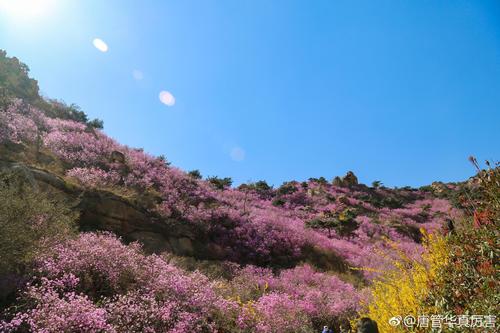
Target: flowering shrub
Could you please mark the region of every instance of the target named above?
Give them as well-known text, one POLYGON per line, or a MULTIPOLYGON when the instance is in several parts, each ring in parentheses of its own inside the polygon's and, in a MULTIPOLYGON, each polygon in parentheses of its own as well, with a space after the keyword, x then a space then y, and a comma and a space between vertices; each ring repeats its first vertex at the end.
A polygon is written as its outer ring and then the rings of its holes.
POLYGON ((254 313, 250 312, 248 308, 244 309, 243 316, 253 316, 257 318, 254 328, 256 332, 268 333, 289 332, 314 332, 316 331, 307 315, 303 310, 304 304, 298 300, 292 298, 286 294, 276 293, 270 293, 260 298, 254 306, 254 313))
POLYGON ((7 141, 10 141, 15 143, 28 142, 34 142, 39 134, 37 125, 34 120, 41 117, 41 113, 32 107, 24 103, 20 100, 16 99, 4 110, 0 111, 0 143, 7 141))
POLYGON ((68 241, 56 247, 39 258, 36 277, 24 293, 23 302, 25 310, 11 315, 12 319, 1 324, 0 328, 6 331, 15 331, 24 327, 35 332, 83 331, 88 332, 156 332, 214 331, 216 326, 211 317, 231 305, 215 294, 208 279, 199 273, 185 273, 167 263, 157 255, 143 256, 137 244, 126 246, 110 234, 81 234, 77 239, 68 241))
POLYGON ((318 272, 308 265, 282 271, 275 276, 271 270, 249 266, 238 271, 233 279, 220 287, 224 296, 238 300, 242 311, 238 320, 241 326, 259 332, 294 332, 298 331, 313 332, 324 325, 330 325, 355 314, 358 309, 362 296, 353 286, 342 281, 336 276, 318 272))
MULTIPOLYGON (((392 317, 400 315, 402 316, 413 315, 415 318, 422 314, 436 314, 436 310, 432 305, 428 305, 424 302, 429 292, 430 283, 437 278, 437 272, 448 262, 448 255, 446 247, 446 241, 443 237, 436 235, 428 235, 426 239, 426 251, 421 260, 417 261, 408 257, 400 250, 399 257, 393 260, 394 269, 388 270, 376 279, 371 286, 371 302, 367 304, 367 311, 366 315, 377 322, 380 330, 384 332, 399 332, 399 328, 390 325, 389 321, 392 317)), ((396 244, 392 245, 397 248, 396 244)))
POLYGON ((64 161, 70 163, 74 166, 79 167, 106 166, 106 160, 113 150, 115 145, 114 141, 104 135, 97 130, 87 131, 85 125, 79 123, 75 123, 71 121, 60 120, 50 122, 50 132, 45 136, 44 143, 49 148, 64 161))
POLYGON ((169 264, 157 255, 143 256, 137 243, 126 246, 109 234, 96 234, 89 233, 80 235, 77 239, 69 240, 47 251, 38 259, 37 273, 22 295, 21 306, 12 309, 24 309, 9 313, 10 320, 0 324, 0 328, 6 331, 18 331, 24 328, 36 332, 51 332, 80 330, 91 332, 185 332, 190 330, 208 332, 224 329, 231 331, 240 329, 246 332, 293 332, 300 327, 306 332, 312 332, 320 325, 334 322, 340 318, 352 315, 358 308, 360 295, 351 285, 341 281, 335 276, 317 272, 309 266, 297 267, 274 275, 270 270, 249 266, 238 271, 233 279, 225 282, 223 286, 211 283, 201 272, 186 273, 169 264))
POLYGON ((106 323, 107 315, 105 310, 96 306, 87 296, 70 291, 66 291, 60 286, 69 286, 77 282, 74 276, 67 276, 58 280, 42 279, 39 285, 28 287, 24 295, 26 302, 37 305, 23 312, 17 312, 10 322, 0 322, 0 330, 6 332, 28 331, 33 332, 115 332, 114 328, 110 325, 106 323))
POLYGON ((315 272, 310 266, 306 265, 281 272, 278 278, 272 281, 269 285, 270 290, 278 290, 302 301, 304 305, 304 311, 311 317, 318 321, 328 322, 334 318, 343 315, 354 314, 358 309, 360 296, 353 286, 340 280, 338 277, 331 275, 315 272))
POLYGON ((115 171, 105 171, 101 169, 97 168, 83 168, 77 167, 71 169, 67 171, 66 175, 74 178, 86 186, 92 187, 107 186, 111 186, 115 184, 119 183, 121 176, 115 171))

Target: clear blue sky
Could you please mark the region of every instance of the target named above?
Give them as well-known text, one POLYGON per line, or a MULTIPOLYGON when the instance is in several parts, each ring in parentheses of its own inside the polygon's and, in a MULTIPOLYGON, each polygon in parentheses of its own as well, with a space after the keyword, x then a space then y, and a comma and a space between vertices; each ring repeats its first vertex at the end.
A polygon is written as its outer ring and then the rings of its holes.
MULTIPOLYGON (((198 168, 205 175, 231 176, 236 183, 264 179, 275 186, 286 180, 324 176, 329 179, 352 169, 365 184, 377 179, 390 186, 421 185, 437 180, 447 181, 462 180, 474 173, 467 160, 468 155, 498 160, 500 156, 500 1, 419 1, 270 1, 180 1, 91 1, 47 0, 46 7, 13 8, 11 4, 0 6, 0 48, 27 63, 45 95, 80 105, 87 114, 104 120, 106 132, 119 141, 155 154, 163 154, 175 165, 187 170, 198 168), (171 92, 177 101, 172 107, 162 104, 157 95, 164 90, 171 92), (93 46, 93 38, 102 38, 110 48, 102 53, 93 46)), ((15 0, 22 5, 44 0, 15 0)))

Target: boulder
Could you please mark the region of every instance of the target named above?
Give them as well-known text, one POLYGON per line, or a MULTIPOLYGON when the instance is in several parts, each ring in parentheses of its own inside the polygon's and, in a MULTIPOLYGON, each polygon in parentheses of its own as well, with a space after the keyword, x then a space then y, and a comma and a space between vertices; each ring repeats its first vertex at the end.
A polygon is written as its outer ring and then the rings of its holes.
POLYGON ((348 171, 345 176, 341 178, 341 177, 336 176, 332 181, 332 185, 342 187, 349 187, 353 186, 358 185, 358 179, 356 175, 351 171, 348 171))
POLYGON ((111 156, 111 161, 117 163, 123 164, 126 162, 126 158, 125 156, 122 152, 116 151, 112 151, 111 156))
POLYGON ((358 185, 358 179, 355 174, 352 171, 348 171, 346 175, 342 179, 345 186, 351 186, 358 185))
POLYGON ((195 253, 192 240, 190 238, 186 237, 182 237, 178 238, 174 237, 170 237, 172 238, 169 238, 169 243, 172 249, 172 252, 177 254, 180 255, 189 256, 193 256, 195 253))
POLYGON ((172 248, 167 240, 162 234, 150 231, 134 231, 127 235, 130 240, 137 241, 142 244, 144 249, 146 253, 154 253, 169 252, 173 252, 172 248))

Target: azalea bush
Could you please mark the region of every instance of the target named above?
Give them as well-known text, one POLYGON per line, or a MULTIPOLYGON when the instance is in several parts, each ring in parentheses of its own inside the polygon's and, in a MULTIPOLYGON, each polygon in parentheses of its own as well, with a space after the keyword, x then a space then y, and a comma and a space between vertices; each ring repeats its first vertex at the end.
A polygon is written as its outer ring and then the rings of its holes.
POLYGON ((47 251, 38 258, 36 274, 23 293, 20 303, 6 313, 11 318, 0 325, 1 330, 15 332, 27 329, 34 332, 63 332, 75 331, 98 332, 184 332, 188 331, 205 332, 216 331, 217 324, 212 320, 221 312, 231 307, 231 303, 216 295, 207 278, 199 273, 188 273, 181 271, 155 255, 147 256, 142 254, 137 244, 126 246, 111 234, 81 234, 77 239, 67 241, 47 251))
POLYGON ((227 298, 237 302, 241 310, 238 320, 241 326, 252 332, 315 332, 325 325, 334 325, 344 319, 353 316, 359 308, 360 301, 364 295, 348 283, 342 281, 336 276, 315 271, 311 266, 306 265, 284 270, 275 275, 271 270, 249 266, 243 268, 237 271, 231 280, 217 285, 219 292, 227 298))
POLYGON ((211 281, 204 275, 197 271, 189 273, 173 266, 160 256, 143 254, 138 244, 123 245, 116 237, 106 233, 99 234, 85 233, 74 239, 66 241, 41 253, 36 262, 36 272, 21 294, 19 302, 3 314, 8 319, 0 323, 0 330, 10 332, 20 332, 26 330, 36 332, 84 331, 97 332, 210 332, 296 332, 298 327, 302 332, 313 332, 322 325, 335 322, 353 315, 357 311, 361 295, 354 287, 335 276, 318 272, 306 265, 274 274, 271 270, 250 266, 235 269, 233 275, 228 279, 211 281))
POLYGON ((39 135, 39 129, 37 125, 36 120, 44 119, 42 113, 28 104, 18 99, 16 99, 6 105, 0 112, 0 143, 4 143, 8 141, 15 143, 19 143, 26 142, 31 143, 35 141, 39 135))

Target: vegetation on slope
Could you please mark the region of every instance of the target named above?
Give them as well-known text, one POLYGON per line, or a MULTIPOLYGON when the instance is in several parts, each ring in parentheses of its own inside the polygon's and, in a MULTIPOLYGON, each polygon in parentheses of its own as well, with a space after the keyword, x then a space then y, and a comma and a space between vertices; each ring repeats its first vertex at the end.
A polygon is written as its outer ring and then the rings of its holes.
MULTIPOLYGON (((186 173, 170 165, 164 157, 150 156, 143 151, 122 145, 105 135, 99 122, 90 122, 78 108, 45 100, 39 96, 36 82, 28 78, 28 67, 2 53, 0 57, 2 100, 0 112, 0 158, 46 169, 85 191, 107 191, 139 203, 149 201, 142 208, 158 217, 153 223, 162 223, 171 229, 181 226, 211 244, 219 260, 209 262, 162 253, 146 255, 137 243, 125 245, 115 235, 100 232, 62 235, 59 231, 69 229, 74 216, 58 198, 26 184, 0 187, 1 196, 16 203, 5 207, 0 234, 17 236, 16 229, 30 226, 31 221, 44 221, 43 233, 27 234, 22 243, 10 245, 4 254, 11 257, 8 272, 20 272, 19 281, 30 281, 14 295, 6 300, 0 330, 45 332, 78 331, 105 332, 316 332, 324 325, 336 327, 364 311, 381 323, 390 315, 413 313, 414 306, 424 309, 435 300, 447 300, 441 304, 443 311, 492 310, 496 300, 486 297, 490 305, 473 305, 464 288, 457 291, 466 298, 460 303, 450 295, 457 292, 452 281, 460 271, 450 264, 459 253, 458 265, 466 265, 466 282, 484 293, 499 289, 485 273, 498 272, 494 257, 487 261, 488 252, 498 248, 498 235, 480 231, 492 229, 498 219, 498 191, 489 191, 492 185, 475 187, 471 194, 460 184, 442 184, 438 195, 435 188, 411 189, 389 189, 376 182, 372 188, 359 183, 352 172, 329 183, 323 176, 302 182, 292 181, 275 188, 262 181, 231 188, 231 178, 210 177, 204 180, 198 170, 186 173), (449 218, 457 221, 463 217, 462 209, 473 214, 479 227, 468 234, 457 226, 455 235, 439 236, 442 226, 449 218), (16 191, 23 191, 23 198, 39 198, 39 205, 32 211, 20 201, 16 191), (454 194, 457 190, 479 200, 471 206, 454 194), (363 310, 361 305, 370 301, 368 286, 373 286, 373 303, 363 310), (387 282, 398 285, 403 292, 387 288, 387 282), (9 212, 8 207, 17 207, 23 214, 9 212), (464 248, 463 253, 454 248, 464 248)), ((4 184, 18 184, 8 174, 4 184)), ((480 170, 479 176, 490 175, 480 170)))

